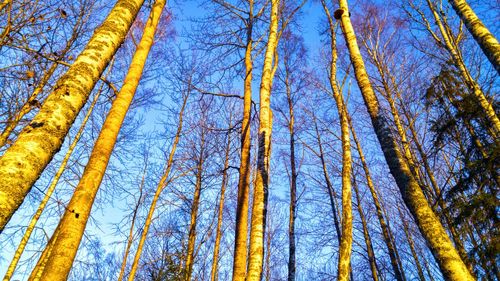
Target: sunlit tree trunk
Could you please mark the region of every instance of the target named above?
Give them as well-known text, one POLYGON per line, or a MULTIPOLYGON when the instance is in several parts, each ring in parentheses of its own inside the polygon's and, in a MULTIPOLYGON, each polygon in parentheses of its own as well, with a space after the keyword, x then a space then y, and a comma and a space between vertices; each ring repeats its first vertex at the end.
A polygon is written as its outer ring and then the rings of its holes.
MULTIPOLYGON (((33 91, 30 96, 19 110, 10 118, 6 121, 6 125, 0 135, 0 148, 5 145, 9 137, 12 133, 16 127, 26 114, 32 111, 34 107, 40 106, 40 102, 38 98, 40 94, 51 78, 59 65, 58 61, 54 61, 43 75, 40 81, 33 91)), ((76 41, 80 34, 83 18, 85 14, 85 10, 82 8, 78 18, 77 22, 73 28, 71 36, 66 43, 64 49, 57 53, 59 58, 64 58, 76 41)))
POLYGON ((59 180, 66 168, 67 164, 83 133, 87 122, 90 117, 94 107, 97 102, 99 97, 102 92, 102 86, 95 96, 86 114, 83 119, 79 129, 69 147, 62 161, 49 186, 45 192, 45 194, 35 214, 31 219, 21 241, 18 246, 11 262, 8 268, 3 280, 6 281, 10 280, 21 257, 35 227, 54 191, 59 181, 59 180))
POLYGON ((253 43, 252 39, 253 15, 253 0, 249 0, 249 10, 247 28, 247 42, 245 54, 245 68, 244 91, 243 113, 241 139, 241 154, 239 172, 238 191, 236 215, 235 236, 235 241, 233 267, 233 272, 232 281, 242 281, 246 278, 247 256, 248 224, 249 194, 250 181, 251 137, 251 129, 250 125, 251 121, 252 83, 252 78, 253 64, 252 55, 253 43))
MULTIPOLYGON (((41 275, 41 280, 66 280, 75 257, 88 220, 94 200, 102 180, 119 132, 140 80, 147 56, 152 45, 157 25, 162 11, 165 4, 165 0, 159 0, 154 5, 151 11, 151 15, 145 26, 142 38, 134 55, 123 85, 112 105, 102 127, 80 181, 52 238, 49 244, 53 243, 51 253, 46 257, 47 262, 41 275)), ((31 272, 30 281, 39 273, 31 272)))
POLYGON ((465 0, 448 0, 448 1, 456 12, 474 38, 481 48, 483 52, 492 64, 500 75, 500 45, 498 41, 495 37, 482 22, 478 17, 474 11, 465 0))
MULTIPOLYGON (((222 177, 221 190, 218 209, 217 225, 216 230, 216 235, 214 245, 214 249, 212 262, 211 273, 211 281, 215 281, 218 280, 219 255, 220 249, 220 244, 222 236, 222 232, 221 232, 223 220, 223 214, 225 199, 225 194, 228 178, 229 161, 231 149, 231 134, 232 133, 228 132, 225 153, 224 167, 222 173, 222 177)), ((231 128, 231 115, 229 123, 231 128)))
POLYGON ((329 25, 331 41, 331 52, 329 74, 329 80, 331 91, 336 103, 341 130, 342 156, 342 228, 341 241, 339 249, 338 272, 338 280, 349 280, 351 252, 352 248, 352 200, 351 179, 352 167, 351 150, 349 126, 347 112, 347 107, 344 102, 344 99, 337 84, 336 75, 337 70, 336 66, 337 60, 337 53, 335 27, 331 16, 323 0, 323 7, 329 20, 329 25))
POLYGON ((396 141, 390 131, 386 117, 382 115, 379 104, 367 75, 363 60, 361 56, 354 31, 351 22, 348 8, 346 0, 339 0, 340 9, 335 12, 336 18, 340 20, 343 33, 348 47, 351 60, 355 71, 355 75, 376 134, 391 172, 401 192, 403 198, 408 208, 411 212, 422 234, 428 243, 431 250, 445 278, 452 280, 474 280, 461 258, 437 217, 432 210, 423 193, 421 188, 413 176, 399 149, 396 141))
POLYGON ((197 160, 196 173, 196 180, 194 192, 192 201, 190 222, 188 236, 188 242, 186 258, 185 267, 185 280, 191 280, 191 277, 193 269, 195 254, 195 247, 197 234, 196 230, 197 224, 198 213, 200 202, 202 184, 203 166, 205 158, 205 135, 206 133, 204 127, 201 132, 200 149, 199 156, 197 160))
POLYGON ((367 253, 373 280, 378 281, 377 268, 376 260, 368 227, 366 219, 362 209, 361 200, 355 177, 353 174, 353 188, 355 192, 357 207, 358 212, 362 223, 363 233, 364 238, 367 249, 367 253))
POLYGON ((13 214, 21 204, 33 185, 55 154, 60 148, 65 137, 79 112, 86 102, 96 82, 123 41, 144 0, 119 0, 101 26, 96 31, 83 51, 64 75, 57 82, 54 89, 30 124, 24 128, 12 146, 8 148, 0 159, 0 221, 0 233, 13 214))
MULTIPOLYGON (((251 281, 256 281, 261 280, 264 254, 264 244, 265 222, 267 211, 268 183, 269 183, 269 167, 271 147, 272 119, 272 112, 270 106, 270 101, 271 89, 274 73, 273 61, 276 52, 278 41, 278 11, 280 4, 280 0, 271 0, 271 12, 268 38, 262 74, 260 90, 260 100, 258 149, 257 170, 254 191, 251 222, 250 243, 250 250, 248 262, 248 270, 246 280, 251 281)), ((274 60, 275 67, 278 62, 274 60)))

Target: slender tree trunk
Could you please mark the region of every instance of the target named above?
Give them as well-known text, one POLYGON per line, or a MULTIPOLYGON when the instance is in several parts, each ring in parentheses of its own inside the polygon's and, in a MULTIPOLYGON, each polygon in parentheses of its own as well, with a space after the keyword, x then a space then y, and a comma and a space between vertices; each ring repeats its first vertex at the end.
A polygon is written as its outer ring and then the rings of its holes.
MULTIPOLYGON (((223 221, 223 215, 225 195, 226 185, 227 187, 228 176, 229 162, 231 146, 231 134, 232 133, 228 132, 227 141, 225 151, 225 156, 224 167, 222 177, 221 191, 220 195, 218 213, 217 223, 216 234, 213 257, 212 261, 211 274, 211 281, 215 281, 218 280, 218 274, 220 243, 222 236, 221 230, 223 221)), ((231 128, 231 116, 229 123, 231 128)))
POLYGON ((352 245, 352 198, 351 181, 352 167, 351 150, 349 126, 346 106, 344 100, 337 83, 336 76, 337 69, 336 67, 337 59, 336 36, 333 20, 324 1, 322 1, 323 7, 327 16, 329 21, 329 25, 331 41, 331 55, 329 80, 331 91, 336 103, 341 130, 342 154, 342 232, 339 250, 338 271, 338 280, 349 280, 350 264, 352 245))
MULTIPOLYGON (((268 39, 263 68, 260 89, 259 138, 257 169, 254 191, 251 225, 250 240, 250 251, 248 265, 247 281, 256 281, 261 280, 264 254, 264 244, 265 222, 267 211, 268 183, 269 183, 269 167, 271 147, 272 117, 272 112, 270 106, 270 101, 271 89, 274 73, 273 61, 276 52, 278 41, 278 12, 280 4, 280 0, 271 0, 271 13, 268 39)), ((278 62, 274 60, 274 67, 278 62)))
POLYGON ((465 0, 449 0, 449 2, 458 15, 481 48, 483 52, 500 75, 500 45, 498 41, 495 37, 482 22, 478 17, 474 11, 465 0))
POLYGON ((195 254, 195 246, 197 233, 196 232, 198 212, 200 203, 201 190, 202 186, 203 165, 205 157, 205 132, 202 128, 200 148, 200 154, 198 159, 197 159, 196 178, 195 188, 191 208, 191 214, 189 230, 188 235, 188 243, 186 259, 185 268, 185 280, 187 281, 191 280, 194 262, 195 254))
POLYGON ((353 173, 353 186, 355 193, 357 205, 358 212, 362 223, 363 231, 365 242, 367 249, 367 253, 373 280, 378 281, 377 268, 376 260, 373 248, 369 231, 366 219, 362 209, 361 200, 355 177, 353 173))
POLYGON ((295 122, 294 109, 290 81, 290 72, 292 71, 289 66, 287 59, 284 59, 285 77, 285 83, 289 114, 289 119, 288 123, 289 135, 290 163, 290 193, 289 216, 289 226, 288 230, 289 244, 288 273, 288 281, 294 281, 296 273, 296 261, 295 230, 297 195, 297 180, 298 174, 296 166, 295 151, 295 122))
MULTIPOLYGON (((47 258, 47 263, 41 275, 41 280, 66 280, 75 257, 89 217, 93 203, 103 177, 122 124, 135 93, 148 55, 165 1, 158 0, 154 5, 151 11, 151 16, 146 23, 141 41, 134 55, 122 88, 113 103, 104 123, 79 183, 56 230, 51 242, 53 246, 52 251, 47 258)), ((32 273, 30 281, 37 275, 32 273)))
POLYGON ((96 31, 85 48, 65 74, 57 82, 54 89, 30 124, 24 128, 13 145, 7 149, 0 159, 0 220, 0 234, 13 214, 21 204, 33 185, 60 147, 77 115, 86 102, 96 82, 123 41, 144 0, 119 0, 103 23, 96 31))
POLYGON ((172 146, 170 150, 168 159, 166 164, 166 168, 158 184, 149 209, 139 242, 130 271, 128 280, 130 281, 134 280, 139 264, 140 259, 141 255, 153 217, 157 202, 162 192, 168 185, 170 183, 169 178, 170 173, 173 166, 175 153, 181 136, 183 125, 183 118, 185 109, 190 93, 188 90, 188 93, 184 96, 183 101, 178 117, 178 125, 177 129, 172 146))
POLYGON ((381 114, 379 104, 367 75, 363 60, 361 56, 354 31, 351 22, 346 0, 339 0, 340 9, 335 12, 336 18, 341 20, 341 25, 349 51, 352 63, 354 67, 356 78, 378 139, 391 172, 401 192, 403 198, 408 208, 411 212, 422 234, 428 243, 433 254, 445 278, 449 280, 474 280, 461 258, 437 217, 432 210, 423 193, 421 188, 413 176, 398 147, 395 139, 391 134, 386 117, 381 114))
POLYGON ((249 0, 249 22, 247 26, 247 42, 245 54, 245 68, 244 91, 243 117, 242 121, 241 144, 241 161, 239 171, 238 191, 236 215, 235 236, 235 240, 232 281, 242 281, 246 278, 247 255, 248 221, 249 197, 250 178, 251 140, 251 130, 250 126, 251 122, 252 80, 253 63, 252 56, 253 43, 252 38, 253 16, 253 0, 249 0))
POLYGON ((418 255, 416 251, 414 242, 409 231, 409 228, 408 223, 403 216, 401 212, 398 207, 399 214, 401 219, 403 223, 403 228, 404 232, 409 244, 410 248, 417 270, 419 278, 421 281, 425 281, 426 280, 419 260, 418 255))
POLYGON ((53 193, 58 183, 60 178, 65 170, 68 162, 85 128, 86 123, 90 117, 94 107, 102 91, 102 86, 95 96, 81 124, 79 129, 69 147, 58 169, 45 193, 44 197, 40 203, 38 208, 34 215, 30 221, 21 241, 8 268, 3 280, 8 281, 12 278, 16 267, 36 225, 53 193))
POLYGON ((139 189, 139 197, 137 201, 133 211, 129 233, 126 246, 123 257, 122 263, 119 274, 118 281, 122 281, 124 277, 127 264, 128 257, 133 243, 134 235, 134 231, 137 215, 138 214, 143 196, 143 189, 147 172, 147 159, 146 161, 141 182, 139 189))
POLYGON ((332 213, 334 222, 334 226, 336 231, 336 236, 339 247, 341 243, 341 236, 340 223, 338 218, 337 205, 335 201, 335 194, 328 172, 325 159, 323 150, 323 146, 317 123, 316 117, 313 114, 314 128, 315 126, 316 139, 318 143, 319 153, 318 157, 320 158, 322 166, 322 170, 325 181, 327 188, 328 196, 329 194, 330 205, 332 209, 332 213))

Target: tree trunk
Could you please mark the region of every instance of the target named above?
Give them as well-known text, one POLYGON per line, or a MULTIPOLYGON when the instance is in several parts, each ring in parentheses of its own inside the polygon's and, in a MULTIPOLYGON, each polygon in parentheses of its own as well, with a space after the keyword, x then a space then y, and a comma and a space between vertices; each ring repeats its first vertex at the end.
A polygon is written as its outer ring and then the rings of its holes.
POLYGON ((194 262, 195 254, 195 246, 197 233, 196 232, 198 212, 200 203, 201 190, 202 186, 203 165, 205 157, 205 132, 203 127, 202 129, 200 147, 200 154, 197 160, 196 175, 196 180, 194 193, 191 208, 191 213, 189 229, 188 236, 188 244, 186 257, 185 270, 185 280, 187 281, 191 280, 194 262))
POLYGON ((13 214, 21 204, 35 182, 53 157, 60 149, 64 139, 79 112, 86 102, 96 82, 123 41, 144 0, 119 0, 103 23, 96 31, 85 48, 65 74, 57 82, 54 89, 30 124, 24 128, 13 145, 7 149, 0 159, 0 218, 0 234, 13 214))
POLYGON ((102 92, 102 87, 95 96, 81 124, 79 129, 69 147, 58 169, 45 193, 44 197, 40 203, 38 208, 34 215, 30 221, 21 241, 8 268, 3 280, 8 281, 10 280, 21 257, 35 227, 54 191, 58 183, 60 178, 65 170, 68 162, 85 128, 86 123, 90 117, 94 107, 97 102, 99 97, 102 92))
POLYGON ((378 281, 377 268, 376 260, 373 248, 369 231, 366 219, 364 215, 361 203, 361 199, 359 195, 359 192, 354 174, 353 176, 353 186, 355 193, 357 205, 357 209, 361 220, 363 229, 363 233, 367 250, 368 259, 373 280, 378 281))
MULTIPOLYGON (((280 4, 280 0, 271 0, 271 12, 269 32, 262 74, 260 90, 260 100, 259 125, 257 170, 255 183, 251 223, 250 242, 250 252, 248 262, 248 271, 246 280, 251 281, 256 281, 261 280, 264 254, 264 244, 265 222, 267 211, 268 183, 269 183, 269 165, 271 145, 272 119, 272 112, 270 106, 270 99, 272 82, 274 73, 273 60, 276 52, 278 41, 278 11, 280 4)), ((278 62, 274 60, 275 67, 278 62)))
POLYGON ((246 276, 247 256, 248 220, 250 179, 251 139, 251 124, 252 78, 253 65, 252 54, 253 44, 252 37, 253 15, 253 0, 249 0, 249 22, 247 28, 247 42, 245 54, 245 68, 244 91, 244 99, 242 125, 241 140, 241 161, 239 171, 238 191, 236 215, 235 236, 234 258, 233 265, 233 281, 244 281, 246 276))
MULTIPOLYGON (((47 263, 41 275, 41 279, 54 281, 61 280, 66 280, 75 257, 88 220, 94 200, 103 177, 122 124, 135 93, 152 43, 162 10, 165 4, 165 0, 158 0, 154 5, 151 11, 151 15, 145 26, 142 38, 134 55, 122 88, 115 99, 107 116, 84 171, 80 181, 52 238, 53 248, 47 258, 47 263)), ((37 275, 32 273, 30 280, 37 275)))
MULTIPOLYGON (((225 152, 225 158, 223 171, 222 178, 221 191, 220 195, 218 213, 216 234, 213 257, 212 261, 211 276, 211 281, 215 281, 218 280, 218 268, 220 243, 222 236, 221 230, 223 221, 223 215, 225 195, 226 185, 227 187, 228 176, 229 162, 231 146, 231 134, 229 131, 227 137, 227 142, 225 152)), ((231 122, 232 114, 229 123, 229 127, 232 127, 231 122)))
POLYGON ((437 217, 432 210, 423 193, 421 188, 413 176, 398 147, 395 139, 391 134, 386 117, 381 114, 379 104, 367 75, 363 60, 361 56, 350 18, 346 0, 339 0, 340 9, 335 12, 336 18, 341 20, 341 27, 349 50, 351 61, 354 67, 356 79, 364 99, 365 105, 372 121, 373 126, 390 170, 401 192, 403 198, 408 208, 411 212, 422 234, 428 243, 433 254, 445 278, 449 280, 474 280, 461 258, 437 217))
MULTIPOLYGON (((483 110, 488 120, 491 124, 491 128, 487 128, 490 132, 494 140, 496 140, 500 133, 500 121, 492 105, 488 100, 480 87, 471 75, 465 64, 457 46, 453 44, 448 32, 447 31, 447 26, 444 25, 439 14, 434 5, 430 0, 426 0, 442 36, 446 49, 449 53, 455 66, 456 66, 460 73, 466 86, 470 89, 478 104, 483 110)), ((497 45, 497 51, 498 49, 498 43, 497 45)))
POLYGON ((290 72, 292 71, 289 67, 287 59, 284 59, 285 77, 285 84, 289 114, 288 128, 289 130, 290 168, 290 193, 289 216, 289 226, 288 230, 289 244, 288 273, 288 281, 294 281, 296 273, 296 258, 295 235, 296 206, 297 200, 297 178, 298 174, 296 166, 295 151, 295 122, 294 109, 290 81, 290 72))
POLYGON ((465 0, 450 0, 448 1, 456 12, 476 41, 479 45, 483 52, 500 75, 500 45, 498 41, 495 37, 487 28, 478 17, 473 10, 465 0))

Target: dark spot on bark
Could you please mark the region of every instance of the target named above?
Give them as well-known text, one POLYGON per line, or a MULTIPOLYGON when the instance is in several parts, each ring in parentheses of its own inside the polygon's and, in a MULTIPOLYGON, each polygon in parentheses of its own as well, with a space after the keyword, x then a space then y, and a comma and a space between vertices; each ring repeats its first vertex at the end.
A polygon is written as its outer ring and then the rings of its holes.
POLYGON ((338 20, 340 19, 344 12, 344 10, 342 9, 337 9, 334 13, 334 17, 337 21, 338 20))
POLYGON ((29 125, 33 128, 35 128, 42 127, 44 124, 44 122, 33 122, 29 125))
POLYGON ((41 106, 41 105, 39 101, 35 99, 36 100, 31 100, 29 103, 30 106, 40 108, 41 106))

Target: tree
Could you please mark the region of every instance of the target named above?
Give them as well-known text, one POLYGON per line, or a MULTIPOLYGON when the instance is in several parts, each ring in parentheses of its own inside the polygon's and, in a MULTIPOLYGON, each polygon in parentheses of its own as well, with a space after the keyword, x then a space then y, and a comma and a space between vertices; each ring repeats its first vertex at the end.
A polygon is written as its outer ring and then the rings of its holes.
POLYGON ((129 29, 143 2, 142 0, 122 0, 117 2, 113 9, 93 36, 85 48, 65 74, 59 80, 37 115, 23 130, 14 144, 0 157, 0 176, 3 180, 0 184, 0 234, 13 214, 21 204, 35 182, 54 155, 60 148, 65 136, 80 110, 86 102, 91 91, 100 76, 123 41, 129 29))
POLYGON ((481 48, 483 52, 487 57, 498 73, 500 74, 500 45, 498 41, 495 37, 482 22, 467 2, 466 0, 450 0, 448 1, 461 19, 478 44, 481 48))
POLYGON ((75 257, 88 220, 93 203, 103 177, 122 124, 135 93, 149 52, 152 45, 157 25, 166 2, 158 0, 151 10, 151 14, 145 26, 143 35, 135 53, 123 85, 111 107, 82 176, 60 222, 39 261, 37 266, 31 275, 29 279, 66 280, 75 257))
POLYGON ((411 212, 422 234, 429 244, 432 252, 445 278, 452 280, 474 280, 455 248, 440 222, 429 205, 420 187, 411 172, 400 151, 394 138, 391 134, 386 118, 381 114, 379 104, 367 75, 363 60, 361 56, 354 31, 351 24, 349 12, 346 0, 339 0, 340 9, 335 12, 335 18, 340 20, 343 33, 354 69, 357 82, 360 89, 373 126, 383 152, 392 174, 398 185, 406 205, 411 212))

